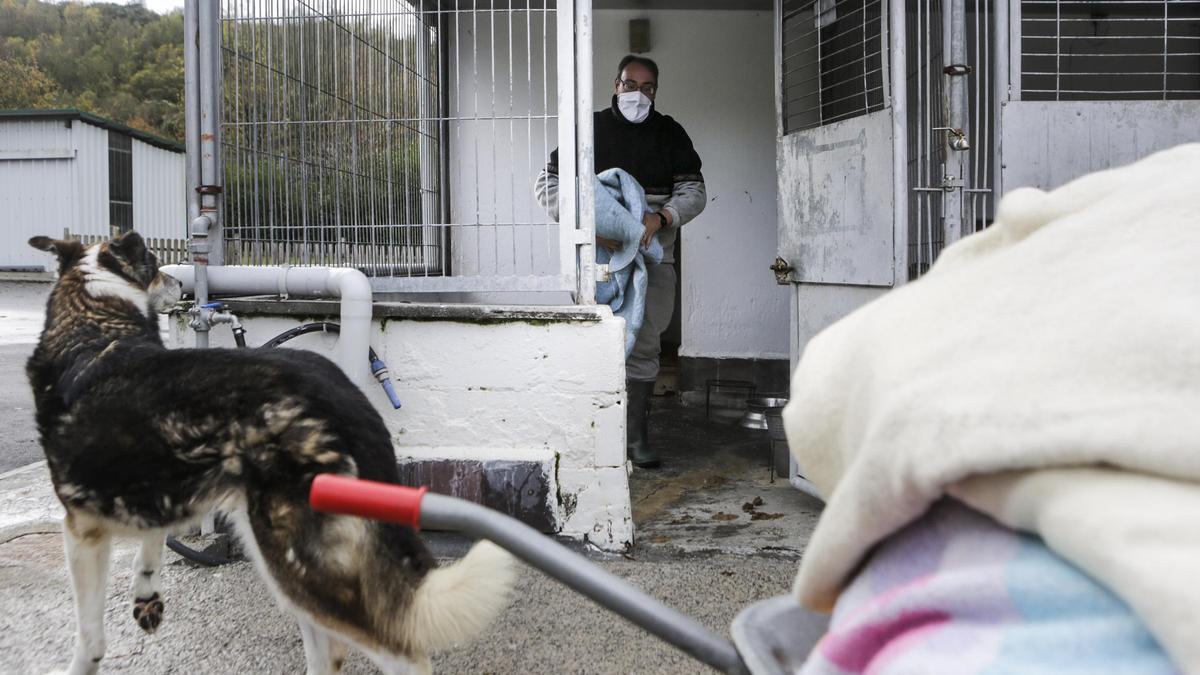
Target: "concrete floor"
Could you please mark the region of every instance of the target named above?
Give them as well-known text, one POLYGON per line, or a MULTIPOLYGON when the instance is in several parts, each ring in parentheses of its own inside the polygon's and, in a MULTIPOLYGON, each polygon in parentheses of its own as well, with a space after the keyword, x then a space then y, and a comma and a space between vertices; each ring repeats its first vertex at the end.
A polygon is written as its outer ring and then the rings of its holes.
MULTIPOLYGON (((768 480, 766 432, 749 432, 724 421, 705 421, 704 409, 681 406, 676 398, 655 398, 651 423, 652 442, 665 459, 661 470, 636 470, 630 479, 637 535, 633 553, 622 557, 590 555, 594 562, 725 636, 737 611, 758 600, 788 592, 802 551, 819 514, 821 503, 791 488, 785 479, 768 480)), ((131 621, 127 595, 132 547, 126 543, 116 548, 106 622, 109 648, 101 673, 290 673, 304 670, 298 629, 277 607, 247 562, 203 570, 189 566, 170 553, 164 571, 167 618, 156 636, 145 636, 131 621)), ((524 568, 513 602, 499 622, 475 643, 435 657, 435 671, 443 673, 704 673, 706 668, 534 570, 524 568)), ((40 673, 67 665, 75 622, 60 538, 53 527, 25 527, 0 538, 0 673, 40 673)), ((0 426, 0 492, 0 510, 23 489, 36 492, 44 486, 23 483, 45 481, 43 468, 3 476, 5 472, 40 458, 22 365, 36 338, 45 286, 0 283, 0 426)), ((430 545, 443 556, 454 557, 466 544, 451 537, 433 537, 430 545)), ((369 663, 356 656, 347 666, 347 673, 374 673, 369 663)))

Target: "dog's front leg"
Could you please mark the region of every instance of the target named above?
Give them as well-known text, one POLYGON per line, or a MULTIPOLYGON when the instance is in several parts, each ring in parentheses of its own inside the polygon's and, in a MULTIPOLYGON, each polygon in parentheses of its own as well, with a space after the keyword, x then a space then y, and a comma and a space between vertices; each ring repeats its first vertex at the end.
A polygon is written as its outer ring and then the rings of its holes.
POLYGON ((75 600, 78 630, 74 653, 69 671, 70 675, 90 675, 97 672, 106 647, 103 622, 105 595, 111 547, 111 539, 109 533, 99 526, 87 527, 69 513, 63 526, 66 552, 75 600))
POLYGON ((166 534, 161 530, 144 535, 140 549, 134 559, 132 588, 133 608, 133 618, 146 633, 154 633, 162 621, 164 609, 161 593, 161 563, 166 534))

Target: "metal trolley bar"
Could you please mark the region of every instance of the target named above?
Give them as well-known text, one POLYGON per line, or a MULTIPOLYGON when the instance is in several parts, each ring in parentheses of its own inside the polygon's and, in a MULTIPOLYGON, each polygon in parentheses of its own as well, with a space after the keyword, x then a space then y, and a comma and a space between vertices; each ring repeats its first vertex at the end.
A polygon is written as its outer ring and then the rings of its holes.
POLYGON ((314 478, 309 501, 317 511, 354 515, 403 524, 416 528, 420 525, 435 529, 455 531, 490 540, 546 574, 695 658, 723 672, 738 675, 749 673, 733 644, 690 618, 666 606, 628 583, 546 537, 523 523, 476 504, 456 498, 426 493, 426 488, 413 488, 323 474, 314 478))

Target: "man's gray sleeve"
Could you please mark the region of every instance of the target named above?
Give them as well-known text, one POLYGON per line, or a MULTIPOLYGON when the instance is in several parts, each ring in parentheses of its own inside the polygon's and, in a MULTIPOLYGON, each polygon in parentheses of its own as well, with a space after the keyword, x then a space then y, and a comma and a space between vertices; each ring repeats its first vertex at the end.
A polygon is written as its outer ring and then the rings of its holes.
POLYGON ((690 221, 702 212, 707 203, 707 198, 705 184, 702 178, 698 180, 683 180, 674 182, 671 196, 664 205, 662 209, 671 212, 673 226, 678 227, 690 221))
POLYGON ((559 200, 558 196, 559 178, 557 172, 552 172, 547 168, 540 172, 535 182, 534 190, 537 201, 550 215, 555 222, 559 221, 559 200))

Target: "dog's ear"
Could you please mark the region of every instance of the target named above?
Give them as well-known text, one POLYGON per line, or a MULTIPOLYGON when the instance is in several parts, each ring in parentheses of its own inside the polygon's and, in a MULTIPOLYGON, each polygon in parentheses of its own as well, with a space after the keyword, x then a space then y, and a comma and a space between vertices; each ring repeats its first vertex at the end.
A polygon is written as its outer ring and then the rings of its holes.
POLYGON ((145 255, 146 249, 144 241, 140 234, 135 231, 130 231, 113 239, 109 244, 109 250, 116 255, 132 262, 140 261, 145 255))
POLYGON ((83 254, 84 248, 80 242, 71 240, 57 240, 44 236, 35 236, 28 241, 31 246, 40 250, 53 253, 57 256, 60 263, 60 271, 64 271, 76 262, 83 254))

